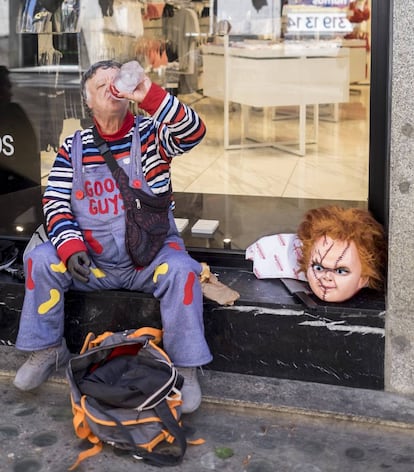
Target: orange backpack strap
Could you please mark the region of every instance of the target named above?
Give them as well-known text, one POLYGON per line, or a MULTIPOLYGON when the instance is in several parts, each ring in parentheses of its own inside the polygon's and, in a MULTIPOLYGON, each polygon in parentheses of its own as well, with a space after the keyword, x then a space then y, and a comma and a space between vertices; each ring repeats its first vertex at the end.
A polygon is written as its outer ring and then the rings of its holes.
POLYGON ((77 436, 81 439, 86 439, 90 436, 91 432, 89 425, 86 421, 85 412, 82 407, 73 402, 72 401, 73 421, 74 430, 77 436))
POLYGON ((88 347, 88 349, 90 349, 98 346, 108 337, 114 334, 113 332, 107 331, 106 331, 95 338, 90 340, 88 347))
POLYGON ((80 452, 76 461, 68 470, 73 470, 77 468, 82 461, 99 453, 102 451, 103 445, 101 441, 100 441, 91 448, 87 450, 80 452))
MULTIPOLYGON (((133 338, 146 337, 151 336, 155 344, 159 344, 162 339, 162 330, 160 329, 149 327, 143 327, 136 330, 127 336, 129 339, 133 338)), ((96 337, 92 332, 88 333, 79 354, 85 353, 88 350, 98 346, 108 337, 114 334, 113 332, 107 331, 96 337)))
POLYGON ((155 344, 159 344, 161 342, 162 338, 162 330, 160 329, 149 327, 143 327, 138 329, 132 333, 128 335, 128 338, 137 338, 143 336, 151 336, 154 338, 153 341, 155 344))
POLYGON ((76 461, 68 470, 73 470, 78 467, 81 462, 87 458, 95 455, 101 452, 103 446, 102 443, 97 436, 93 434, 86 420, 85 416, 85 412, 83 408, 77 404, 72 400, 73 420, 73 424, 76 435, 81 439, 86 439, 94 445, 91 448, 80 453, 76 461))
POLYGON ((205 443, 206 442, 205 439, 201 438, 197 438, 199 439, 187 440, 187 444, 192 445, 201 445, 205 443))
POLYGON ((85 338, 84 342, 80 351, 80 354, 82 354, 86 352, 87 350, 91 348, 91 344, 93 340, 95 337, 94 333, 90 332, 89 332, 85 338))

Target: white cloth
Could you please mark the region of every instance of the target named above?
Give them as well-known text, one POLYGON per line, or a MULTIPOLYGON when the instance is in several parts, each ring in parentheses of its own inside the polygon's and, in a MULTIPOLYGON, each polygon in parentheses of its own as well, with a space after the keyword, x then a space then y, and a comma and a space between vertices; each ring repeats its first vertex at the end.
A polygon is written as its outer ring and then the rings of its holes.
POLYGON ((301 253, 301 243, 296 234, 279 234, 275 235, 267 236, 261 238, 247 248, 245 258, 253 261, 253 271, 257 278, 261 279, 266 278, 291 278, 306 281, 306 277, 304 273, 300 271, 298 264, 298 258, 301 253))

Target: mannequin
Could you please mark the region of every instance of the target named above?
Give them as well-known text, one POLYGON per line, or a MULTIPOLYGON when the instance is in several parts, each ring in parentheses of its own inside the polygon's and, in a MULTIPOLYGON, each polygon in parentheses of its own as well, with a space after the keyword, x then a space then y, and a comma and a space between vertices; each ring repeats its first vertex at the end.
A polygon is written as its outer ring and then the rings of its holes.
MULTIPOLYGON (((367 210, 355 208, 341 208, 334 205, 308 210, 300 224, 296 235, 290 235, 295 241, 294 247, 296 259, 281 272, 281 264, 272 272, 267 270, 265 277, 281 278, 286 277, 307 280, 312 291, 319 299, 328 302, 342 302, 351 298, 363 288, 367 287, 376 290, 382 290, 384 285, 384 274, 386 266, 386 239, 383 227, 377 222, 367 210)), ((257 277, 265 260, 269 261, 282 260, 282 251, 289 251, 290 245, 277 245, 277 240, 287 235, 274 235, 276 236, 263 238, 247 249, 245 258, 253 260, 255 265, 254 271, 257 277), (260 247, 260 254, 252 251, 255 247, 260 247)), ((283 257, 287 261, 292 261, 292 257, 283 257)))

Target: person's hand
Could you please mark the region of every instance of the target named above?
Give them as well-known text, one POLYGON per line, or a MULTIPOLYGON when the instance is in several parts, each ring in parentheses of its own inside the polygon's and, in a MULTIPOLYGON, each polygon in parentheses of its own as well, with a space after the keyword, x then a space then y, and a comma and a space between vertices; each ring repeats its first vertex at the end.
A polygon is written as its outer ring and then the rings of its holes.
POLYGON ((141 103, 144 99, 151 87, 152 83, 151 79, 146 75, 145 75, 142 81, 138 85, 133 92, 129 93, 130 92, 119 92, 118 95, 119 98, 125 98, 136 102, 141 103))
POLYGON ((67 268, 70 273, 72 277, 86 284, 89 280, 90 271, 89 267, 91 263, 90 259, 88 255, 85 251, 80 251, 70 256, 67 262, 67 268))

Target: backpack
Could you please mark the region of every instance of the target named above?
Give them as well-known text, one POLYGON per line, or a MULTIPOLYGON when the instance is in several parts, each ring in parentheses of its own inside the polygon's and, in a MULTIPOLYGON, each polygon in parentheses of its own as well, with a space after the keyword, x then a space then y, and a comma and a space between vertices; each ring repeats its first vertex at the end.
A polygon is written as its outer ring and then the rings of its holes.
POLYGON ((19 252, 13 241, 7 240, 0 240, 0 270, 4 270, 9 268, 16 260, 19 252))
POLYGON ((162 331, 154 328, 142 328, 121 332, 105 332, 96 338, 91 332, 86 338, 80 354, 70 358, 66 373, 70 388, 74 429, 77 436, 82 439, 88 439, 94 447, 80 453, 77 460, 70 470, 75 469, 81 461, 100 452, 104 443, 130 451, 133 457, 157 466, 174 466, 181 462, 185 453, 187 442, 180 420, 182 403, 180 389, 184 381, 164 351, 157 345, 161 340, 162 331), (177 444, 177 454, 171 452, 171 444, 177 444), (167 445, 166 452, 162 453, 162 444, 167 445))

